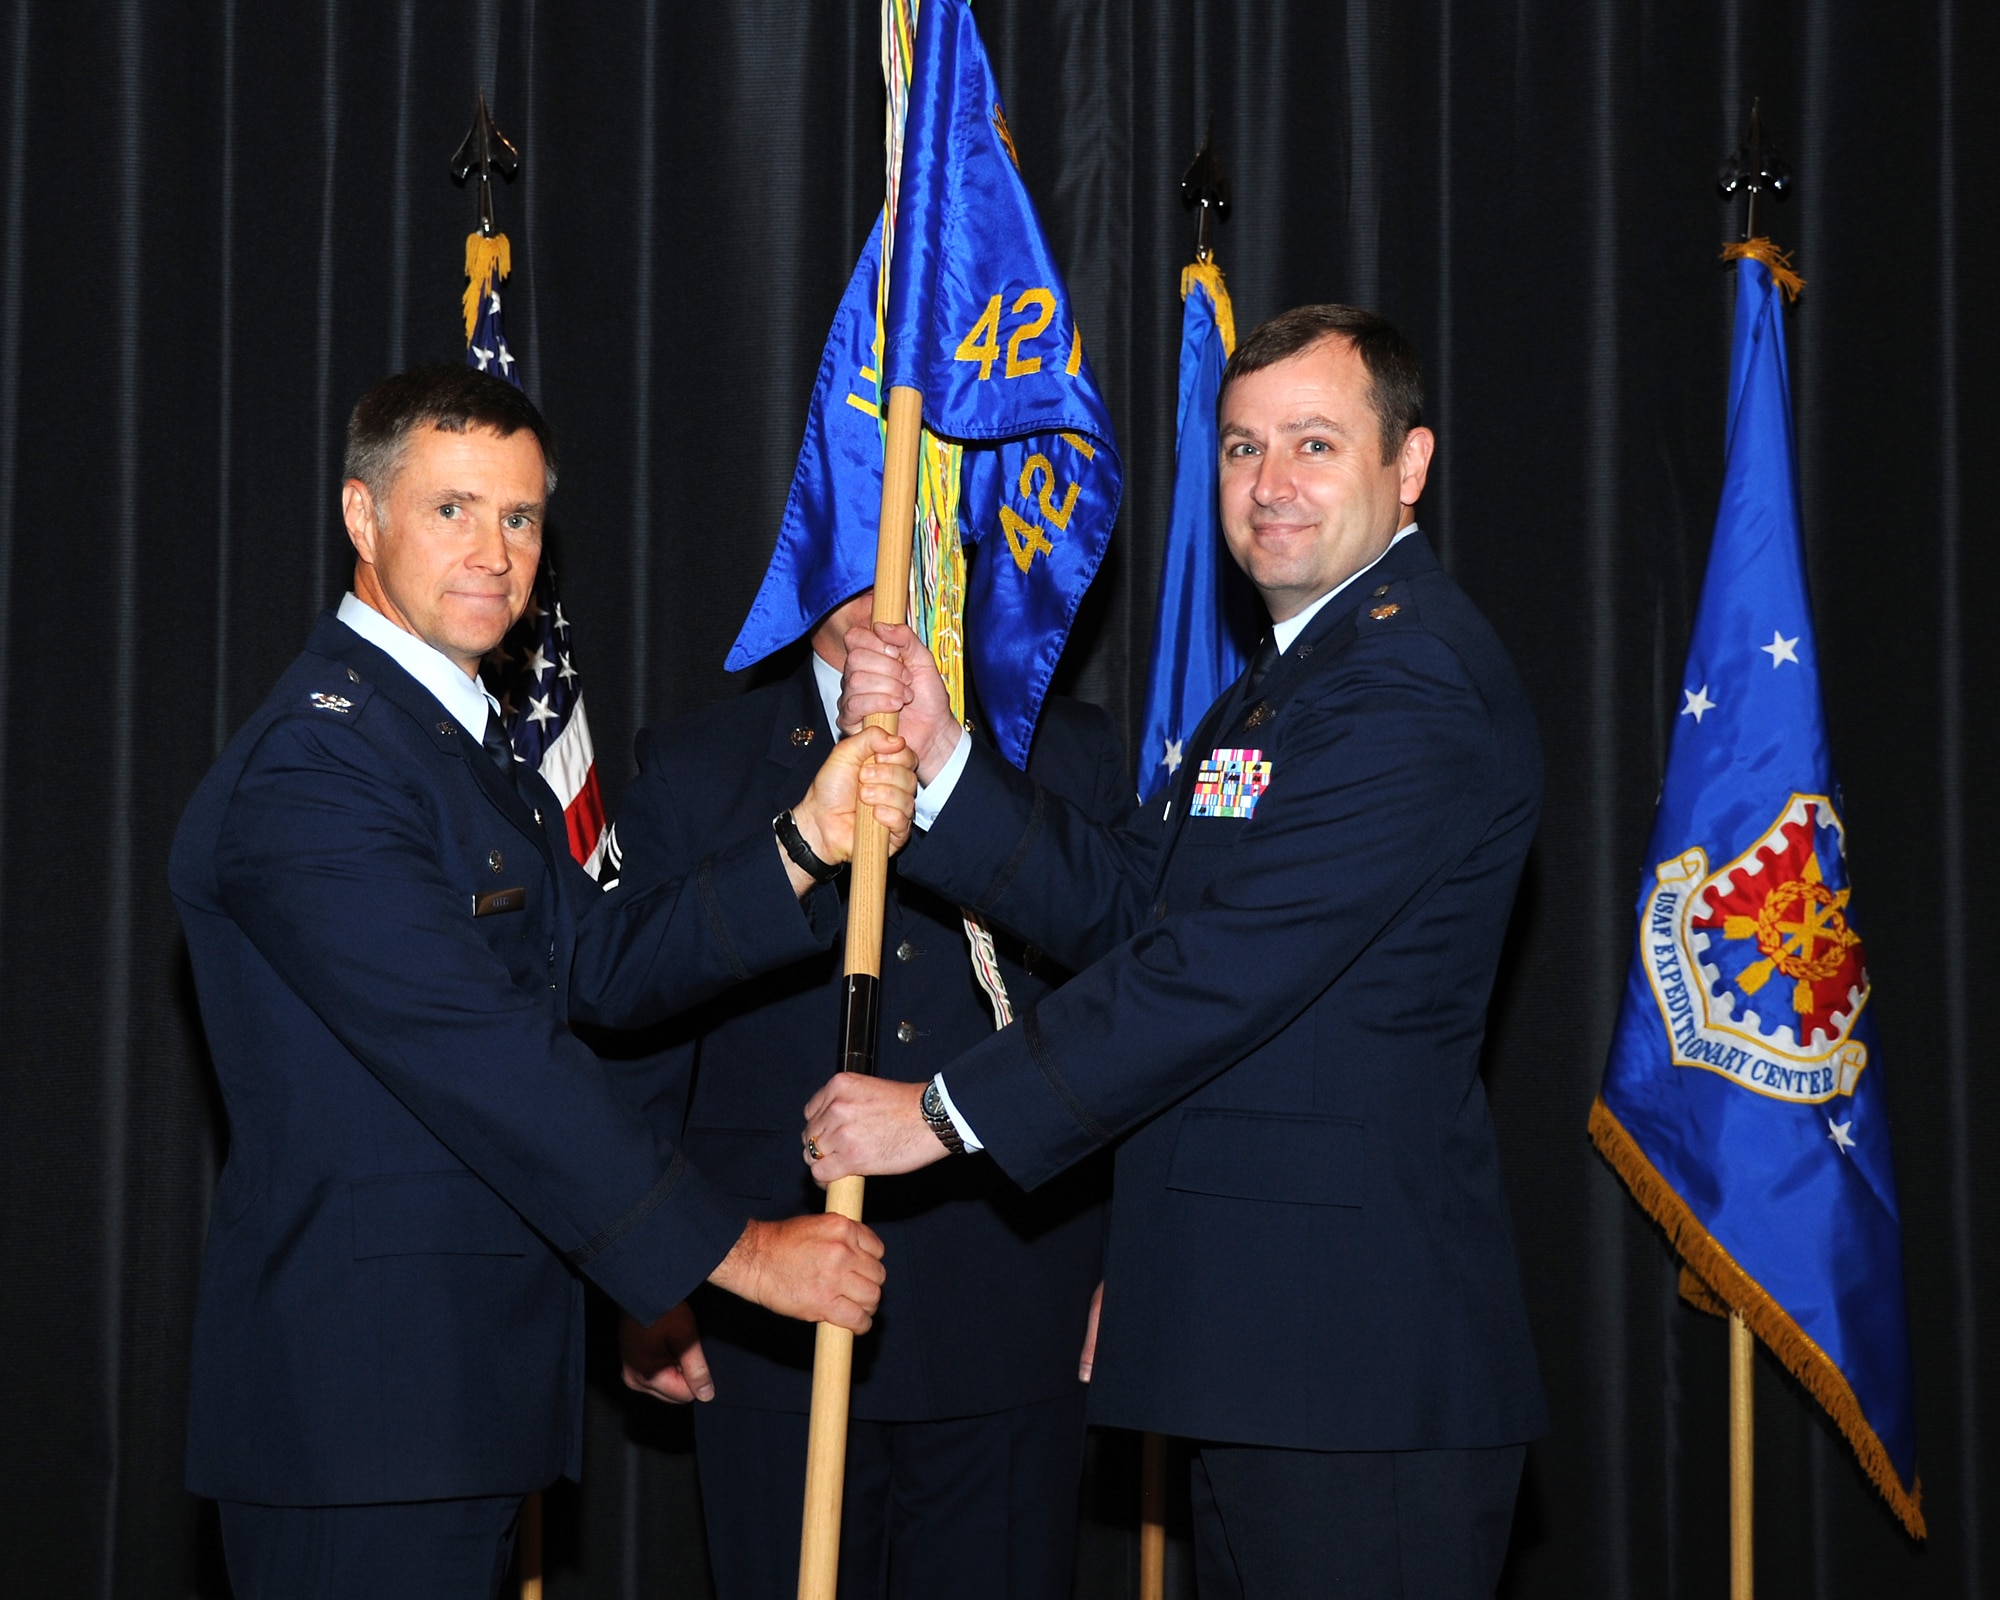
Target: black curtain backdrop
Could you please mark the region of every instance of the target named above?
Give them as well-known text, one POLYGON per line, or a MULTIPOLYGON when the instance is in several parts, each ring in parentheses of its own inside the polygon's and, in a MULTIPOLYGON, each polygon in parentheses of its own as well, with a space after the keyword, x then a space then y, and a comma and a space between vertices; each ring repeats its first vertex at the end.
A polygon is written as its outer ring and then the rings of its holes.
MULTIPOLYGON (((1171 473, 1178 272, 1193 238, 1175 186, 1210 111, 1236 204, 1217 241, 1243 327, 1301 300, 1359 301, 1399 319, 1424 350, 1441 449, 1422 521, 1508 642, 1536 700, 1547 748, 1548 806, 1496 1002, 1489 1071, 1555 1430, 1530 1456, 1506 1592, 1518 1596, 1710 1596, 1726 1574, 1725 1330, 1678 1303, 1669 1253, 1585 1140, 1719 483, 1731 287, 1715 256, 1733 224, 1712 184, 1755 92, 1797 178, 1771 226, 1812 282, 1789 320, 1808 540, 1828 701, 1895 1114, 1930 1546, 1907 1543, 1823 1418, 1768 1358, 1758 1368, 1758 1581, 1765 1596, 1977 1596, 2000 1588, 2000 1381, 1980 1366, 2000 1319, 1993 1266, 2000 1188, 1981 1155, 2000 1134, 1991 1040, 1971 995, 2000 964, 1994 748, 1978 706, 1995 677, 2000 565, 1970 476, 2000 421, 1986 280, 1996 253, 1995 9, 1960 2, 1249 0, 978 4, 1026 174, 1067 272, 1128 463, 1125 514, 1063 668, 1067 686, 1135 720, 1171 473)), ((720 664, 771 548, 823 335, 883 187, 875 1, 294 0, 6 0, 0 34, 0 1037, 6 1040, 0 1285, 0 1505, 10 1589, 32 1595, 225 1595, 210 1513, 180 1487, 190 1306, 212 1180, 226 1138, 164 875, 169 835, 197 778, 347 579, 335 494, 344 413, 391 368, 459 353, 460 260, 473 202, 444 176, 481 86, 526 159, 496 202, 517 262, 508 317, 529 384, 568 444, 553 533, 611 803, 625 787, 633 728, 742 688, 720 664)), ((707 1589, 685 1419, 626 1401, 599 1354, 584 1486, 551 1497, 553 1596, 696 1596, 707 1589)), ((1085 1490, 1082 1595, 1131 1592, 1133 1443, 1102 1435, 1085 1490)))

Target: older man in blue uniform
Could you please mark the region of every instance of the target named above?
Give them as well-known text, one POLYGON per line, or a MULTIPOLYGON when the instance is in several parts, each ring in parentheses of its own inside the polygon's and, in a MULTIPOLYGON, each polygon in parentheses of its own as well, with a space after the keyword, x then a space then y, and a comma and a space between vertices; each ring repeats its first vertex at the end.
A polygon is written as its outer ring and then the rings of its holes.
POLYGON ((1222 522, 1231 553, 1261 591, 1273 624, 1244 677, 1209 712, 1169 795, 1109 828, 951 734, 922 656, 895 630, 850 649, 849 706, 860 712, 897 707, 940 812, 901 870, 971 904, 1080 969, 1077 979, 919 1087, 840 1075, 806 1107, 819 1176, 908 1171, 976 1146, 1029 1189, 1106 1144, 1120 1142, 1092 1419, 1193 1438, 1198 1578, 1205 1600, 1314 1595, 1465 1597, 1491 1595, 1501 1568, 1525 1444, 1546 1421, 1479 1062, 1488 997, 1541 798, 1538 738, 1523 690, 1498 640, 1414 527, 1431 452, 1415 355, 1390 324, 1334 305, 1288 312, 1249 336, 1228 364, 1219 403, 1222 522))
MULTIPOLYGON (((1085 1417, 1077 1366, 1100 1267, 1106 1170, 1091 1162, 1026 1195, 988 1160, 944 1166, 873 1196, 869 1221, 882 1237, 890 1280, 874 1329, 858 1344, 843 1505, 842 1596, 949 1595, 965 1600, 1068 1600, 1085 1417)), ((873 591, 864 591, 818 624, 807 660, 785 680, 641 734, 640 769, 615 829, 623 885, 642 888, 684 876, 691 863, 756 826, 826 760, 842 721, 838 701, 847 633, 867 626, 873 591)), ((809 1330, 721 1294, 699 1293, 693 1303, 710 1380, 694 1422, 709 1547, 719 1600, 787 1600, 795 1593, 813 1343, 809 1330)), ((691 1017, 692 1100, 666 1107, 694 1162, 761 1218, 786 1218, 824 1209, 796 1154, 800 1106, 824 1082, 836 1048, 842 989, 841 961, 821 954, 731 992, 691 1017)), ((995 1011, 975 977, 960 907, 914 884, 893 880, 886 908, 879 1069, 886 1078, 919 1084, 995 1028, 995 1011)), ((1131 805, 1118 737, 1107 712, 1057 696, 1045 705, 1027 771, 1089 817, 1108 822, 1131 805)), ((1035 1006, 1063 975, 1048 958, 1003 935, 994 950, 1008 1005, 1035 1006)), ((645 1387, 651 1363, 674 1356, 685 1374, 693 1329, 676 1330, 650 1354, 627 1327, 630 1381, 645 1387)))
POLYGON ((827 947, 842 915, 818 868, 850 850, 856 799, 904 835, 916 784, 879 733, 843 744, 773 827, 690 861, 682 877, 606 896, 569 857, 561 809, 542 779, 513 761, 477 667, 527 605, 556 463, 542 418, 516 389, 461 367, 434 367, 391 378, 360 401, 350 425, 343 512, 356 555, 355 586, 199 785, 176 835, 170 869, 231 1131, 196 1304, 188 1486, 218 1500, 231 1579, 238 1600, 490 1600, 506 1566, 520 1496, 581 1466, 583 1278, 653 1324, 704 1280, 782 1313, 866 1330, 883 1281, 880 1242, 861 1226, 825 1216, 769 1223, 700 1173, 569 1030, 570 1018, 636 1025, 827 947))

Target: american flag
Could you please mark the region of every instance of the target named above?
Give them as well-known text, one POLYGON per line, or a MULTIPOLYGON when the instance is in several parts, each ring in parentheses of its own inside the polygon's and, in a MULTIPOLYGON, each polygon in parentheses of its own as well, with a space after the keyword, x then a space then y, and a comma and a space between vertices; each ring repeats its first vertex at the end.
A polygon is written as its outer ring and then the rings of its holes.
MULTIPOLYGON (((534 766, 562 803, 571 853, 595 877, 601 872, 607 841, 605 810, 595 766, 594 747, 573 655, 572 628, 561 607, 552 566, 544 555, 525 614, 486 661, 486 677, 501 703, 504 724, 517 761, 534 766)), ((506 341, 500 286, 511 262, 506 236, 474 234, 467 239, 467 363, 520 387, 519 363, 506 341)))

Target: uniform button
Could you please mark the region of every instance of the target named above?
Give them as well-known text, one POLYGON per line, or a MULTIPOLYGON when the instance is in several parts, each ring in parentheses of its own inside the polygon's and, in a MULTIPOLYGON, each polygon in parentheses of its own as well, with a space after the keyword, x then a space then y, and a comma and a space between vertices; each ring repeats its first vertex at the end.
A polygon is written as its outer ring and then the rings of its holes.
POLYGON ((906 1044, 912 1043, 917 1036, 917 1031, 913 1024, 907 1020, 900 1023, 896 1031, 896 1036, 899 1042, 906 1044))
POLYGON ((502 854, 497 848, 488 853, 487 863, 492 871, 497 874, 502 871, 504 860, 502 854))
POLYGON ((556 947, 554 942, 552 941, 549 948, 548 957, 548 963, 551 968, 555 965, 556 959, 556 947))
POLYGON ((1153 910, 1154 920, 1159 921, 1164 919, 1167 913, 1167 902, 1163 895, 1155 903, 1153 910))
POLYGON ((908 940, 904 940, 896 947, 895 954, 898 960, 907 963, 913 959, 916 953, 914 947, 908 940))
POLYGON ((1376 588, 1373 593, 1377 599, 1387 595, 1390 591, 1390 586, 1386 584, 1376 588))
POLYGON ((358 684, 360 681, 358 673, 351 667, 347 669, 347 675, 350 682, 358 684))

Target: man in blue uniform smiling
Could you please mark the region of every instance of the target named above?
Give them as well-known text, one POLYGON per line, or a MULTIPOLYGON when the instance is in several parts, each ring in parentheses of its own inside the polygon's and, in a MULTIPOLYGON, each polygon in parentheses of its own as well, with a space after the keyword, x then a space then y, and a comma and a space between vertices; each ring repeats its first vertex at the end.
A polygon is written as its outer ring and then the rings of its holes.
POLYGON ((199 785, 175 838, 170 871, 231 1128, 197 1299, 188 1452, 189 1488, 218 1499, 231 1580, 238 1600, 490 1600, 506 1567, 519 1497, 581 1467, 583 1275, 649 1325, 705 1280, 784 1314, 866 1330, 883 1282, 880 1241, 860 1225, 825 1216, 762 1222, 697 1172, 568 1030, 571 1019, 640 1024, 827 946, 842 917, 825 875, 850 852, 857 802, 906 837, 916 786, 900 741, 872 733, 842 744, 773 829, 708 855, 649 891, 602 894, 569 855, 560 807, 542 779, 514 761, 476 671, 529 600, 556 463, 545 424, 528 399, 498 379, 443 365, 390 378, 361 400, 350 423, 343 513, 356 553, 355 586, 199 785))
POLYGON ((1243 678, 1210 710, 1166 799, 1105 827, 955 734, 923 652, 899 629, 850 644, 847 689, 852 711, 898 709, 937 819, 901 861, 902 873, 973 906, 1080 970, 1073 981, 920 1086, 840 1074, 808 1103, 802 1139, 819 1178, 904 1172, 979 1147, 1026 1188, 1120 1140, 1091 1418, 1193 1438, 1198 1575, 1205 1600, 1325 1594, 1449 1598, 1491 1595, 1502 1563, 1525 1445, 1546 1423, 1479 1061, 1487 1000, 1541 799, 1538 738, 1522 687, 1492 629, 1440 567, 1414 520, 1433 449, 1415 354, 1390 324, 1352 307, 1317 306, 1287 312, 1247 337, 1227 366, 1218 403, 1221 515, 1230 552, 1261 592, 1273 623, 1243 678))

